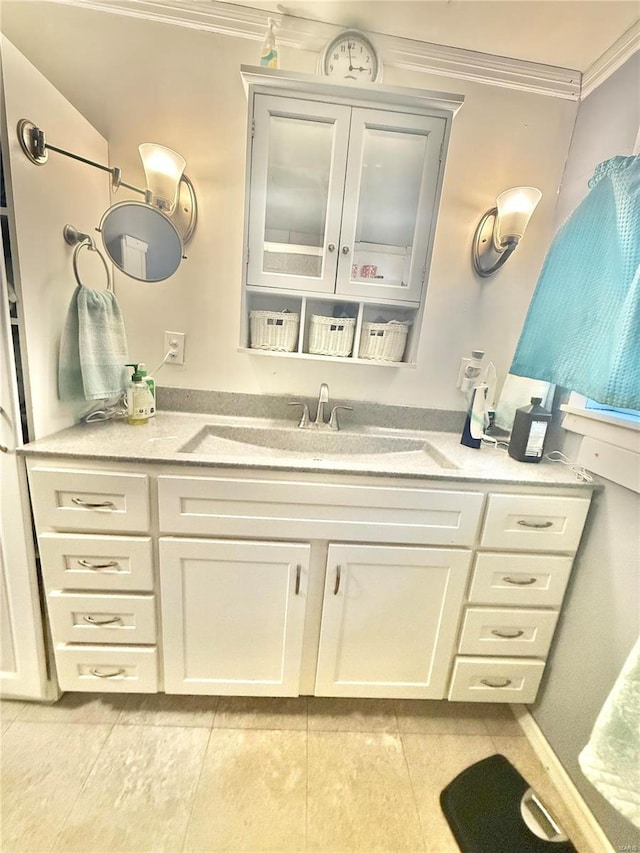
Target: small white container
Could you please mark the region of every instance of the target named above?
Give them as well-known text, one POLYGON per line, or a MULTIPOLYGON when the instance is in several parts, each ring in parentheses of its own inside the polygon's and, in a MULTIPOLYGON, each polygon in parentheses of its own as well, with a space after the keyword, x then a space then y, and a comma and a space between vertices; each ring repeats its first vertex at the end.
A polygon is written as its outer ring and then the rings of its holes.
POLYGON ((288 352, 293 352, 296 348, 298 338, 299 320, 299 314, 291 312, 279 312, 263 310, 251 310, 250 315, 250 347, 254 349, 288 352))
POLYGON ((398 362, 402 360, 406 346, 408 333, 408 324, 391 321, 381 323, 363 322, 360 342, 359 357, 365 359, 383 361, 398 362))
POLYGON ((339 356, 345 357, 350 355, 352 350, 355 328, 355 318, 338 318, 319 315, 311 315, 308 353, 317 354, 339 356))

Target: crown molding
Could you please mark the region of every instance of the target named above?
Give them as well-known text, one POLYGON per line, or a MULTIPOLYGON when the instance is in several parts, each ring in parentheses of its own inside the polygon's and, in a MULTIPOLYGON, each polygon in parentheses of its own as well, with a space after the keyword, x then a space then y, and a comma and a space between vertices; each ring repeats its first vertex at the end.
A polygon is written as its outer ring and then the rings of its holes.
MULTIPOLYGON (((370 33, 382 57, 383 64, 422 73, 443 76, 534 93, 569 100, 579 100, 581 88, 581 73, 575 70, 375 33, 370 33)), ((280 45, 320 53, 328 40, 343 28, 332 24, 268 12, 214 0, 82 0, 52 0, 60 4, 133 17, 255 40, 263 40, 268 17, 276 17, 279 22, 277 37, 280 45)))
POLYGON ((640 49, 640 21, 636 21, 604 54, 585 71, 582 82, 581 99, 585 98, 600 85, 630 58, 634 53, 640 49))

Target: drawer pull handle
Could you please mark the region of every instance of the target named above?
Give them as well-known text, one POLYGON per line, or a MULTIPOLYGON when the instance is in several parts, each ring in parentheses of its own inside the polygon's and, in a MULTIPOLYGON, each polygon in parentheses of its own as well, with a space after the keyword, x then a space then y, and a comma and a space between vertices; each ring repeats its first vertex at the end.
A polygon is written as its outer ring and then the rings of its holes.
POLYGON ((116 561, 110 561, 103 563, 93 563, 87 560, 83 559, 79 559, 78 564, 82 567, 97 571, 114 567, 120 564, 116 561))
POLYGON ((498 684, 490 681, 486 679, 481 679, 481 683, 487 687, 494 688, 498 689, 505 688, 512 684, 512 680, 505 677, 503 683, 498 684))
POLYGON ((336 576, 333 594, 337 595, 339 591, 341 576, 341 566, 338 564, 336 567, 336 576))
POLYGON ((298 563, 296 571, 295 594, 299 595, 300 590, 301 572, 301 565, 299 564, 298 563))
POLYGON ((121 617, 118 616, 111 618, 101 620, 96 618, 91 615, 84 615, 83 620, 88 623, 95 626, 100 626, 113 624, 121 622, 121 617))
POLYGON ((553 522, 551 521, 539 522, 541 523, 531 522, 521 519, 516 523, 520 526, 537 529, 546 529, 553 526, 553 522))
POLYGON ((90 670, 90 674, 96 677, 101 678, 114 678, 119 677, 125 675, 126 671, 123 667, 115 671, 107 673, 102 673, 98 670, 94 668, 90 670))
POLYGON ((513 585, 528 586, 537 582, 537 578, 533 577, 526 580, 516 580, 508 576, 502 577, 505 582, 513 585))
POLYGON ((115 509, 115 504, 111 501, 94 502, 86 501, 84 499, 77 497, 72 498, 72 503, 78 506, 85 508, 91 509, 96 508, 111 509, 115 509))
POLYGON ((504 633, 494 629, 490 632, 495 636, 506 639, 515 639, 521 637, 525 632, 522 630, 518 630, 514 633, 504 633))

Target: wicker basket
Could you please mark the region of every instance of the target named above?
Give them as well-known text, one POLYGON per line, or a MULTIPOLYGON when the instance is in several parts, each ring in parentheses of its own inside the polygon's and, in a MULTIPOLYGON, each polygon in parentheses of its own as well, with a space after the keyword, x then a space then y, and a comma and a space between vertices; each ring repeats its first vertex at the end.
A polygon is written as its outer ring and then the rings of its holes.
POLYGON ((263 310, 251 310, 250 315, 250 347, 255 349, 290 352, 295 351, 298 338, 299 314, 290 312, 279 312, 263 310))
POLYGON ((401 361, 406 347, 408 331, 408 325, 392 321, 384 323, 363 322, 360 344, 359 357, 363 359, 396 362, 401 361))
POLYGON ((310 324, 309 347, 309 353, 316 354, 339 356, 350 356, 352 349, 356 322, 354 318, 338 318, 319 315, 312 315, 310 324))

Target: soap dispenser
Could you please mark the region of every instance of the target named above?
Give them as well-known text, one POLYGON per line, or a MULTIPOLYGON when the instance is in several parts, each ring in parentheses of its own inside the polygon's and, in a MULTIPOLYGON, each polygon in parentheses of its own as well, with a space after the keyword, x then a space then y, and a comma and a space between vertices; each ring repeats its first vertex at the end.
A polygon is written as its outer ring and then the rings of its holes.
POLYGON ((126 367, 132 367, 133 371, 127 393, 127 422, 132 425, 138 425, 148 423, 150 417, 151 409, 154 408, 154 402, 150 391, 149 386, 139 368, 140 364, 127 364, 126 367))

